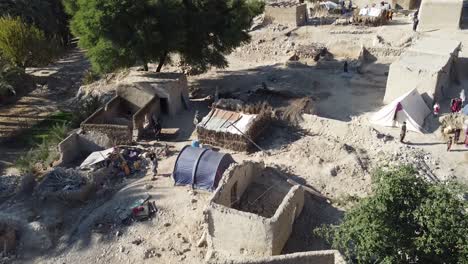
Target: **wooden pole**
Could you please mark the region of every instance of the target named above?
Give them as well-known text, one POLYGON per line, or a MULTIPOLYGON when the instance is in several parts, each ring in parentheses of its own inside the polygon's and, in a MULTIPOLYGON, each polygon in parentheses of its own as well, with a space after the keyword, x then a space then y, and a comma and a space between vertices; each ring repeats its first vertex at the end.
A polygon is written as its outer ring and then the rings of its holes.
POLYGON ((241 133, 242 136, 248 140, 256 147, 261 151, 268 155, 269 156, 270 154, 266 151, 263 149, 258 145, 251 139, 246 135, 231 122, 228 122, 231 124, 227 127, 229 128, 231 126, 235 128, 239 133, 241 133))

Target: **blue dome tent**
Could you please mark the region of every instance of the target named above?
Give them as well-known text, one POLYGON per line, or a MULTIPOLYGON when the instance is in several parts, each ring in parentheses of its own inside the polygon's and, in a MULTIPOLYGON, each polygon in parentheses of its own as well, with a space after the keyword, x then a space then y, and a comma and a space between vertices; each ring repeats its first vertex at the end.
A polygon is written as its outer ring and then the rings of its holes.
POLYGON ((193 188, 209 190, 211 191, 215 189, 221 179, 224 172, 231 164, 235 162, 232 157, 228 154, 216 152, 209 149, 201 148, 197 148, 189 146, 185 146, 179 154, 175 163, 173 174, 175 185, 192 185, 193 188))

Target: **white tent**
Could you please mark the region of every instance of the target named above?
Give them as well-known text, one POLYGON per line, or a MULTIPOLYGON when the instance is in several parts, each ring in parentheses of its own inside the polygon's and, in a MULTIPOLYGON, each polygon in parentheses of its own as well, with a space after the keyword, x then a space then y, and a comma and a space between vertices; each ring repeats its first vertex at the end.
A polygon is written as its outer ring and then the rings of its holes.
POLYGON ((92 153, 84 160, 80 166, 80 168, 88 167, 103 161, 108 157, 108 154, 112 153, 114 150, 114 148, 110 148, 102 151, 97 151, 92 153))
POLYGON ((413 90, 396 99, 372 116, 370 121, 374 124, 384 126, 401 126, 406 121, 408 130, 410 130, 421 133, 425 118, 432 112, 425 103, 423 99, 416 89, 413 90))

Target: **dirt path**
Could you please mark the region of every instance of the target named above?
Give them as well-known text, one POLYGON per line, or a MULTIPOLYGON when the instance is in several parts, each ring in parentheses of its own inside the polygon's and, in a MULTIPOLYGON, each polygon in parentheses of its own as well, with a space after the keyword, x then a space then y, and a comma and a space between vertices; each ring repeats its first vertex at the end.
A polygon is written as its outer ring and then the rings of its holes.
POLYGON ((40 84, 36 88, 13 104, 0 106, 0 147, 0 175, 4 173, 6 168, 12 164, 22 152, 26 151, 20 142, 12 142, 7 139, 23 130, 28 129, 58 110, 66 110, 68 107, 67 100, 75 95, 80 85, 85 71, 89 68, 89 64, 85 57, 83 52, 77 49, 72 49, 61 59, 55 63, 46 67, 38 68, 31 68, 27 69, 27 73, 32 75, 38 79, 40 84))

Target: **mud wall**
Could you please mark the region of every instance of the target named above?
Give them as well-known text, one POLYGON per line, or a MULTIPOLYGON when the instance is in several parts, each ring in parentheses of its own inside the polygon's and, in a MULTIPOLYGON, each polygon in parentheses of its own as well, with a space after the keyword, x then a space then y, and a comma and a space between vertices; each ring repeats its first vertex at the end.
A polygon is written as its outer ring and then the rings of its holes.
POLYGON ((335 250, 325 250, 321 251, 315 251, 296 253, 284 255, 262 258, 252 259, 250 260, 234 261, 233 264, 344 264, 346 263, 343 259, 339 252, 335 250))
POLYGON ((270 224, 272 228, 273 233, 272 240, 272 255, 279 255, 290 236, 292 232, 293 226, 295 220, 300 214, 304 205, 304 191, 302 187, 298 186, 294 186, 289 192, 286 196, 283 201, 278 208, 274 216, 270 220, 270 224))
POLYGON ((264 163, 245 162, 242 164, 237 164, 230 167, 224 174, 223 181, 216 190, 207 208, 204 213, 208 232, 208 242, 210 247, 215 251, 227 256, 238 256, 246 254, 254 256, 268 256, 280 254, 291 233, 295 219, 300 215, 304 204, 304 192, 302 186, 295 186, 290 189, 279 206, 272 218, 266 218, 252 213, 244 212, 231 208, 234 199, 238 200, 242 195, 254 179, 261 175, 265 168, 264 163), (232 198, 232 190, 234 185, 236 185, 237 193, 232 198))
POLYGON ((59 143, 58 147, 60 155, 60 160, 62 164, 65 164, 73 162, 81 156, 81 150, 79 146, 78 134, 74 133, 65 138, 62 142, 59 143))
POLYGON ((130 85, 120 85, 117 90, 117 94, 132 104, 139 108, 141 108, 145 106, 148 102, 152 100, 153 96, 153 95, 149 93, 142 89, 139 89, 138 86, 130 85))
POLYGON ((168 99, 169 115, 175 115, 180 112, 187 108, 189 101, 187 81, 185 75, 177 75, 177 79, 170 82, 165 83, 166 88, 164 89, 168 94, 167 101, 168 99))
POLYGON ((422 0, 419 15, 419 24, 417 30, 421 32, 422 31, 437 30, 458 30, 460 26, 463 4, 463 0, 422 0))
POLYGON ((189 102, 187 79, 185 75, 177 73, 160 73, 138 72, 132 72, 132 74, 125 79, 125 82, 120 84, 121 88, 117 88, 124 90, 129 86, 133 87, 139 91, 134 94, 145 95, 157 95, 159 98, 167 100, 167 109, 161 109, 173 116, 175 115, 184 109, 188 108, 189 102))
POLYGON ((215 251, 226 256, 236 256, 246 254, 254 256, 268 256, 272 254, 272 248, 271 237, 272 231, 269 223, 267 219, 250 213, 242 212, 223 206, 211 203, 209 207, 205 212, 205 220, 208 226, 208 243, 215 251))
POLYGON ((421 0, 392 0, 392 8, 398 9, 411 10, 419 8, 420 4, 421 4, 421 0))
MULTIPOLYGON (((413 67, 410 67, 398 61, 394 63, 390 66, 385 95, 384 99, 384 103, 388 104, 389 103, 413 89, 417 88, 427 105, 431 108, 434 100, 438 101, 445 97, 445 93, 444 90, 448 89, 450 85, 450 74, 452 62, 452 58, 446 57, 447 62, 445 66, 441 66, 439 70, 430 71, 422 69, 417 69, 413 67)), ((434 55, 426 55, 429 56, 436 56, 434 55)), ((428 63, 432 63, 429 60, 428 63)))
POLYGON ((289 7, 285 7, 265 6, 265 17, 269 18, 276 23, 283 24, 293 25, 298 26, 304 26, 307 22, 307 5, 305 4, 289 7))
POLYGON ((154 95, 152 100, 151 100, 144 105, 133 117, 133 140, 138 140, 138 139, 142 134, 145 122, 146 121, 152 122, 150 121, 154 114, 157 118, 160 114, 160 98, 156 95, 154 95))
POLYGON ((95 151, 99 151, 111 146, 105 141, 99 140, 99 136, 97 139, 94 134, 83 134, 73 133, 59 143, 58 147, 60 155, 60 164, 57 166, 66 166, 80 160, 82 160, 90 154, 95 151))
POLYGON ((100 108, 90 116, 82 122, 82 124, 87 123, 100 123, 113 117, 117 116, 118 110, 118 108, 121 102, 121 99, 116 95, 108 102, 107 102, 105 106, 100 108))
POLYGON ((224 173, 222 181, 223 181, 218 187, 212 199, 212 202, 228 207, 230 207, 236 201, 232 201, 231 196, 231 191, 234 185, 237 183, 237 188, 236 199, 238 201, 255 177, 260 175, 265 168, 263 163, 250 162, 248 161, 241 164, 234 164, 224 173))

